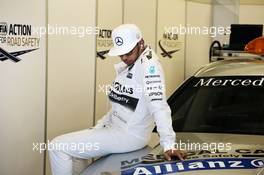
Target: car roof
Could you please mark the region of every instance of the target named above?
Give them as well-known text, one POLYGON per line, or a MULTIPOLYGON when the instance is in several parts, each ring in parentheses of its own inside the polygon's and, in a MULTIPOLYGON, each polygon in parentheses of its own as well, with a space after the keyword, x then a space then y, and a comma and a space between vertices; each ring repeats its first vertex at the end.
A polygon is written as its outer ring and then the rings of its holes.
POLYGON ((256 59, 252 58, 244 59, 239 58, 237 59, 231 59, 213 62, 203 67, 195 73, 194 77, 201 77, 220 76, 264 76, 264 60, 257 58, 256 59))

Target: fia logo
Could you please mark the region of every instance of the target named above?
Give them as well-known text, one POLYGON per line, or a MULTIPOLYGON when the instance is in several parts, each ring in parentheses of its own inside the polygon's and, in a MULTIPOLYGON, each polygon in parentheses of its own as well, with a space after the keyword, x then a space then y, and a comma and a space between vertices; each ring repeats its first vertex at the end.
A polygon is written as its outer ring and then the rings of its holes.
POLYGON ((8 31, 7 27, 7 23, 5 22, 0 22, 0 36, 8 35, 7 34, 7 29, 8 31))

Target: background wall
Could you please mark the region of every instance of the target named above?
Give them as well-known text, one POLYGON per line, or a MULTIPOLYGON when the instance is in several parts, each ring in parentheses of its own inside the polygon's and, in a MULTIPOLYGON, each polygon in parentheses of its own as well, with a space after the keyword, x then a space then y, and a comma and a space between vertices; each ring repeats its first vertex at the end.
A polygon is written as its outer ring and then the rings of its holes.
POLYGON ((155 45, 156 41, 156 14, 157 0, 143 0, 145 1, 139 0, 124 0, 124 19, 123 23, 133 23, 137 25, 141 30, 146 44, 149 44, 155 51, 156 47, 155 45))
MULTIPOLYGON (((1 0, 0 13, 0 17, 1 27, 6 24, 7 28, 7 33, 0 33, 1 38, 0 47, 10 53, 25 50, 38 49, 18 56, 22 60, 16 63, 8 59, 4 61, 0 61, 0 136, 1 143, 0 150, 0 175, 30 175, 43 174, 44 166, 44 153, 40 154, 37 150, 33 151, 33 143, 37 144, 44 141, 45 104, 45 70, 46 64, 45 49, 45 36, 41 37, 33 32, 33 28, 45 26, 45 1, 41 0, 27 0, 23 1, 9 0, 1 0), (31 28, 31 32, 29 31, 23 34, 19 30, 15 25, 21 24, 26 25, 31 28), (34 37, 36 42, 29 44, 26 40, 34 37), (4 42, 3 38, 8 39, 4 42), (11 24, 14 28, 10 28, 11 24)), ((4 58, 1 52, 1 59, 4 58)))
POLYGON ((157 6, 158 9, 157 14, 157 30, 156 43, 157 53, 163 66, 164 71, 166 78, 166 82, 167 98, 174 92, 176 87, 180 85, 184 79, 185 61, 184 56, 185 58, 185 40, 186 34, 177 34, 173 28, 181 26, 185 26, 186 22, 185 20, 186 16, 185 12, 186 8, 186 2, 183 0, 159 0, 157 6), (165 52, 173 51, 177 51, 170 55, 171 57, 170 59, 168 55, 163 56, 164 52, 161 47, 167 51, 165 52))
MULTIPOLYGON (((200 67, 204 65, 209 63, 209 49, 212 39, 209 35, 204 35, 188 34, 186 37, 186 55, 185 59, 186 63, 185 68, 185 78, 187 78, 194 74, 200 67)), ((212 26, 212 8, 211 4, 207 3, 200 3, 188 1, 187 3, 187 7, 186 11, 187 15, 186 22, 188 26, 198 26, 202 27, 204 26, 208 27, 212 26), (199 13, 199 15, 196 14, 199 13)))
POLYGON ((242 4, 240 5, 239 16, 239 23, 244 24, 264 24, 264 2, 261 3, 263 4, 256 5, 242 4))
MULTIPOLYGON (((99 52, 108 50, 112 47, 112 43, 111 36, 107 35, 103 30, 107 30, 110 35, 114 27, 122 24, 123 18, 123 0, 111 0, 113 1, 105 0, 98 0, 97 23, 98 27, 102 30, 102 34, 97 36, 97 46, 96 50, 99 52)), ((96 90, 95 88, 96 93, 96 107, 95 114, 96 120, 100 119, 106 112, 109 108, 109 104, 107 99, 106 94, 108 87, 112 82, 115 76, 115 71, 113 65, 121 61, 119 57, 108 57, 104 54, 105 58, 96 57, 96 90)))
MULTIPOLYGON (((230 24, 236 24, 240 21, 238 21, 239 11, 239 0, 214 0, 216 1, 212 1, 212 22, 213 26, 222 27, 230 27, 230 24)), ((225 37, 223 37, 223 34, 218 34, 212 39, 220 41, 221 44, 228 44, 227 41, 224 40, 227 38, 229 38, 229 36, 227 33, 225 37)))
MULTIPOLYGON (((74 130, 77 128, 86 128, 92 125, 93 107, 94 90, 95 62, 95 45, 95 39, 94 34, 88 35, 84 37, 80 37, 76 35, 68 34, 66 35, 60 34, 49 35, 48 40, 48 80, 47 113, 48 117, 47 122, 47 133, 48 139, 52 138, 57 135, 74 130), (63 126, 58 128, 58 124, 63 123, 63 126)), ((91 10, 96 11, 93 9, 87 10, 87 8, 93 6, 92 1, 80 1, 79 3, 69 2, 65 2, 61 0, 49 1, 49 8, 48 17, 50 26, 71 26, 75 27, 82 26, 95 26, 95 18, 91 18, 91 10), (69 13, 73 14, 65 18, 65 14, 69 14, 69 13), (77 9, 74 14, 73 9, 77 9), (64 4, 63 8, 60 4, 64 4)))
MULTIPOLYGON (((93 125, 94 98, 95 76, 95 34, 91 34, 80 37, 77 35, 71 35, 56 34, 48 36, 48 65, 47 96, 47 139, 50 140, 56 136, 70 132, 88 128, 93 125)), ((96 0, 91 0, 87 1, 83 0, 77 2, 73 1, 53 0, 48 2, 48 21, 51 26, 71 26, 76 27, 80 26, 91 27, 96 27, 96 0)), ((47 174, 50 174, 49 163, 47 158, 47 174)))

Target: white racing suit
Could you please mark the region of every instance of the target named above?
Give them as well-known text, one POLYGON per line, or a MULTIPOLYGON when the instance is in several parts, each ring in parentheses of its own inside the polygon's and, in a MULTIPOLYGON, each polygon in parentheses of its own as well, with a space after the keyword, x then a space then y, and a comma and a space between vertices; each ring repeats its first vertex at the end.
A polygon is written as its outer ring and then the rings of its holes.
POLYGON ((85 150, 75 149, 55 149, 49 150, 50 159, 53 175, 69 175, 73 173, 72 164, 73 157, 84 159, 115 153, 127 152, 142 148, 146 146, 151 137, 151 133, 156 123, 157 126, 157 130, 160 136, 160 143, 164 150, 165 151, 174 148, 175 138, 175 134, 172 128, 171 116, 171 112, 166 100, 164 74, 161 66, 155 53, 148 47, 147 47, 132 66, 128 66, 122 62, 116 65, 115 66, 117 75, 109 91, 109 97, 112 108, 97 124, 94 128, 63 135, 55 138, 51 143, 55 145, 63 144, 89 144, 85 150))

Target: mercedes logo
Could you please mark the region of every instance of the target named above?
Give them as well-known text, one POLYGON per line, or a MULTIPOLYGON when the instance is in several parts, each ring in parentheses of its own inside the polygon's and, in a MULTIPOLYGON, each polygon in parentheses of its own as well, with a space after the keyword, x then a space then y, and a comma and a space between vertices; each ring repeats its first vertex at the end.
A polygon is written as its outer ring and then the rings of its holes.
POLYGON ((116 37, 115 40, 116 45, 121 46, 123 43, 123 39, 120 37, 116 37))

